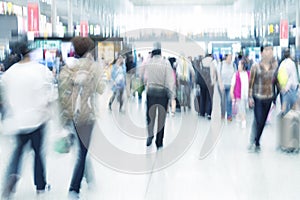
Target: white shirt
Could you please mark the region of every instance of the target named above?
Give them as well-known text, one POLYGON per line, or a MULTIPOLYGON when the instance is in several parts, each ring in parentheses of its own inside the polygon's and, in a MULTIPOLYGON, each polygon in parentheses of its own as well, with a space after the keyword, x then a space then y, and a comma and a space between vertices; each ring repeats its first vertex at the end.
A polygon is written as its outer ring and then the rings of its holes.
POLYGON ((37 128, 48 120, 50 115, 48 108, 49 103, 52 99, 52 95, 51 91, 53 88, 53 77, 49 69, 43 65, 35 62, 28 62, 24 63, 16 63, 8 70, 2 76, 3 102, 5 110, 5 115, 3 123, 3 134, 10 134, 27 133, 37 128))
POLYGON ((241 88, 241 99, 248 99, 248 92, 249 86, 248 73, 246 71, 242 71, 243 72, 240 72, 241 88))

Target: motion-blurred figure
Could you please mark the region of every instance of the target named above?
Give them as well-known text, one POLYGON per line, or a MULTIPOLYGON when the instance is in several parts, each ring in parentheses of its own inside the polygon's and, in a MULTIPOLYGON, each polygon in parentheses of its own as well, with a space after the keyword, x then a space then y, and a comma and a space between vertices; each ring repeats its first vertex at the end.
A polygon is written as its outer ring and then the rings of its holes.
POLYGON ((53 80, 53 76, 47 67, 32 60, 30 51, 26 37, 16 42, 16 54, 21 55, 22 59, 17 63, 13 65, 3 74, 2 79, 1 95, 3 100, 4 113, 3 130, 3 134, 11 134, 15 135, 16 143, 16 147, 12 155, 4 181, 4 185, 2 193, 2 199, 10 198, 12 194, 15 190, 16 184, 20 177, 21 158, 26 144, 30 141, 31 147, 35 153, 34 160, 34 183, 38 194, 43 193, 46 188, 46 180, 44 162, 42 152, 42 146, 45 133, 45 126, 50 116, 49 106, 52 99, 51 96, 51 91, 53 80))
POLYGON ((152 53, 152 57, 149 61, 144 67, 146 89, 147 93, 147 119, 148 131, 147 146, 150 146, 154 137, 154 127, 156 115, 158 119, 157 134, 155 143, 158 150, 163 147, 164 130, 167 110, 169 99, 175 99, 175 81, 173 75, 173 71, 169 61, 167 59, 163 59, 161 55, 161 43, 154 43, 154 47, 152 53))
POLYGON ((59 99, 62 115, 62 123, 67 126, 71 122, 75 128, 75 130, 78 140, 79 145, 78 158, 73 173, 69 189, 69 197, 72 199, 79 199, 80 188, 86 166, 86 159, 95 122, 96 114, 96 94, 102 94, 105 86, 102 80, 103 74, 103 68, 96 63, 92 55, 92 51, 94 48, 94 42, 91 38, 78 36, 71 39, 75 50, 75 58, 70 62, 66 62, 66 65, 62 69, 59 75, 58 87, 59 93, 59 99))

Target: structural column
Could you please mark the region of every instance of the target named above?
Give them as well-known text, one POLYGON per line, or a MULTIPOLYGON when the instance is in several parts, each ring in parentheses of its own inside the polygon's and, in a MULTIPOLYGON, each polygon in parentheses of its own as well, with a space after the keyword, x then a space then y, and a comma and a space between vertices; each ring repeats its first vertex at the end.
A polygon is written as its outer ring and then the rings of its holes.
POLYGON ((52 3, 51 6, 51 14, 52 30, 52 36, 56 36, 57 34, 57 13, 56 0, 52 0, 51 3, 52 3))
POLYGON ((72 0, 67 0, 68 10, 68 34, 69 36, 73 36, 74 29, 73 24, 73 5, 72 0))
POLYGON ((296 48, 299 52, 300 50, 300 4, 299 0, 297 0, 296 3, 296 39, 295 37, 296 48))

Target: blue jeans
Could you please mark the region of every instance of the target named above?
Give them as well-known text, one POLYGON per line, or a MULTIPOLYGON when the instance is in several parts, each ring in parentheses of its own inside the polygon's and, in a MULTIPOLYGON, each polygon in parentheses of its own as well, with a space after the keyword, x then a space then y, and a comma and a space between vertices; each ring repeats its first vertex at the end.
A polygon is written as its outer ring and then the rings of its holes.
POLYGON ((227 114, 227 119, 232 117, 232 102, 230 94, 230 86, 225 86, 225 106, 227 114))
POLYGON ((85 169, 86 159, 90 142, 92 131, 93 131, 94 123, 89 124, 77 125, 74 123, 75 130, 79 140, 79 147, 78 158, 74 169, 70 186, 69 191, 74 191, 78 193, 80 192, 81 182, 82 181, 85 169))
POLYGON ((296 102, 297 100, 298 95, 297 97, 297 95, 298 89, 292 89, 286 92, 287 93, 282 94, 282 110, 283 114, 284 114, 288 113, 289 109, 290 111, 291 109, 296 102))
POLYGON ((250 138, 250 144, 255 144, 256 146, 260 146, 260 139, 266 122, 273 99, 259 99, 254 97, 254 118, 253 122, 252 127, 250 138))
MULTIPOLYGON (((36 187, 37 190, 44 190, 46 185, 45 170, 44 162, 42 152, 42 148, 43 140, 45 132, 45 124, 43 124, 35 130, 29 133, 24 134, 22 133, 16 136, 16 140, 17 144, 8 168, 6 180, 4 180, 8 182, 12 176, 19 176, 20 174, 21 160, 23 153, 25 145, 30 141, 31 142, 31 146, 34 151, 35 154, 34 159, 34 183, 36 187)), ((16 182, 13 183, 16 184, 16 182)))
POLYGON ((147 98, 147 107, 146 114, 147 122, 148 138, 153 138, 155 134, 156 136, 156 143, 157 147, 159 147, 163 145, 164 131, 166 119, 167 110, 169 99, 167 95, 162 92, 160 96, 158 91, 157 90, 156 94, 148 90, 146 98, 147 98), (157 124, 157 131, 154 131, 154 127, 156 118, 156 116, 158 121, 157 124))

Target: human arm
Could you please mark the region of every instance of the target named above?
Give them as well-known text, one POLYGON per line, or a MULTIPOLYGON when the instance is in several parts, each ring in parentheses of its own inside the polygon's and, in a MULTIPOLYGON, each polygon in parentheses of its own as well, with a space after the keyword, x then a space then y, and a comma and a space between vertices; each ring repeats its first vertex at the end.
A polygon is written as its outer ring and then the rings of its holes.
POLYGON ((253 107, 254 106, 253 93, 253 89, 255 80, 256 68, 259 66, 257 65, 253 65, 251 68, 250 72, 249 85, 248 97, 249 101, 249 107, 253 107))
POLYGON ((222 91, 223 93, 224 89, 224 86, 221 75, 222 63, 223 62, 220 62, 217 67, 216 74, 217 72, 217 79, 219 86, 220 91, 222 91))
POLYGON ((232 77, 230 91, 230 95, 232 100, 235 100, 234 91, 235 86, 236 82, 236 73, 238 73, 237 71, 232 77))
POLYGON ((166 69, 165 78, 165 86, 168 90, 168 95, 170 100, 175 99, 175 93, 176 95, 175 88, 175 81, 172 67, 171 67, 170 63, 166 62, 165 71, 166 69))

